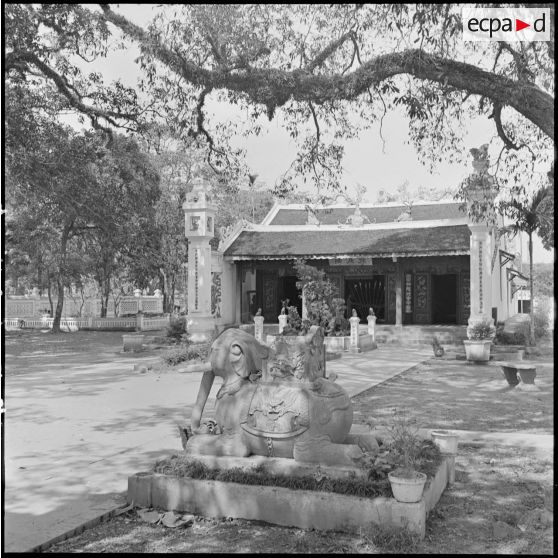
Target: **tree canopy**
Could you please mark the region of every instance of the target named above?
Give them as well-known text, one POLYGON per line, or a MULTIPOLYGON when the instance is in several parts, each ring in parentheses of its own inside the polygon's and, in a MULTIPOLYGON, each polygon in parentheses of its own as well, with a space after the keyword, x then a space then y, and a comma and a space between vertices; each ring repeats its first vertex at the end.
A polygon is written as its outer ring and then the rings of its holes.
POLYGON ((383 118, 389 111, 403 106, 408 117, 410 137, 422 159, 434 164, 445 158, 453 161, 466 155, 462 135, 464 122, 477 115, 494 120, 495 140, 501 151, 494 169, 499 186, 524 190, 525 184, 542 183, 534 165, 551 163, 554 132, 554 8, 551 4, 551 40, 547 42, 463 42, 460 4, 316 4, 158 5, 153 21, 147 26, 136 25, 112 5, 18 4, 5 6, 6 70, 11 77, 41 76, 61 93, 67 105, 89 116, 93 125, 105 128, 124 127, 138 131, 152 118, 164 119, 179 137, 196 139, 207 147, 208 161, 219 173, 239 165, 238 154, 228 144, 232 133, 259 133, 262 116, 279 119, 297 143, 298 154, 289 171, 275 187, 276 193, 288 193, 294 175, 310 176, 318 188, 340 188, 344 141, 383 118), (100 74, 86 73, 84 61, 105 55, 115 40, 133 41, 140 47, 141 95, 119 83, 103 84, 100 74), (209 97, 245 108, 248 120, 242 130, 231 122, 214 121, 206 109, 209 97))

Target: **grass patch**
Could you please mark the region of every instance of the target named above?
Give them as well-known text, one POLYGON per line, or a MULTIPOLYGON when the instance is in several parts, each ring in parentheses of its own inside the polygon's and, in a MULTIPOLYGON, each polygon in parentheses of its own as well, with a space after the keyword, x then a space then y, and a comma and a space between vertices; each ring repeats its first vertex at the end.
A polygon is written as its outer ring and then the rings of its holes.
MULTIPOLYGON (((294 490, 304 490, 330 492, 347 495, 368 498, 383 496, 390 497, 391 493, 390 483, 387 477, 388 472, 398 466, 399 460, 394 460, 394 464, 389 467, 374 467, 372 459, 362 466, 369 469, 368 479, 364 480, 356 476, 345 478, 331 478, 321 472, 318 467, 314 475, 296 476, 289 476, 270 473, 263 463, 250 470, 235 468, 223 470, 211 469, 202 462, 175 455, 155 463, 153 472, 180 478, 186 477, 199 480, 212 480, 252 485, 283 487, 294 490)), ((430 479, 434 476, 442 462, 442 457, 437 447, 431 441, 425 441, 422 458, 415 465, 416 469, 426 474, 430 479)))

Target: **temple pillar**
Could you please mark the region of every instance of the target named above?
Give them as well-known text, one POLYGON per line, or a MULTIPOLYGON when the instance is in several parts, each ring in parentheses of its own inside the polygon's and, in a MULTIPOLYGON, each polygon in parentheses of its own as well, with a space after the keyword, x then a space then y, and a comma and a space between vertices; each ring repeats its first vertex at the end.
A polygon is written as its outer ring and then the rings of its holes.
MULTIPOLYGON (((186 196, 186 200, 183 204, 183 209, 185 213, 185 235, 188 240, 188 283, 187 287, 188 299, 187 329, 192 341, 197 342, 209 341, 215 326, 215 321, 211 311, 211 288, 212 282, 211 269, 212 263, 210 241, 214 234, 214 219, 216 208, 204 186, 203 179, 198 175, 194 180, 193 188, 186 196)), ((194 174, 199 173, 199 169, 195 170, 194 174)))
POLYGON ((470 244, 470 315, 468 321, 468 325, 470 326, 483 321, 489 321, 493 326, 492 311, 491 259, 492 252, 490 230, 486 224, 468 224, 471 231, 470 244))
POLYGON ((402 288, 402 276, 399 263, 396 264, 395 283, 396 304, 395 321, 395 326, 403 326, 403 311, 402 288))

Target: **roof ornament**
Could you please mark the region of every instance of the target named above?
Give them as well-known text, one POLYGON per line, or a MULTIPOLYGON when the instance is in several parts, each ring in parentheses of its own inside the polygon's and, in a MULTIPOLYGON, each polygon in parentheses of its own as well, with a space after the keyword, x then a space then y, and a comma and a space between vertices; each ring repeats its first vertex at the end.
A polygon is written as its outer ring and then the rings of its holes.
POLYGON ((404 201, 404 204, 406 207, 405 211, 400 214, 394 221, 398 222, 405 221, 411 221, 413 220, 412 215, 412 210, 413 202, 411 201, 404 201))
POLYGON ((235 236, 242 230, 249 230, 253 229, 253 223, 244 218, 238 219, 238 221, 227 226, 223 226, 219 227, 219 236, 220 238, 219 243, 218 250, 222 250, 225 245, 229 239, 235 236))
POLYGON ((354 213, 346 218, 345 223, 338 222, 338 224, 342 225, 344 224, 349 225, 354 227, 358 227, 362 226, 366 222, 371 223, 370 219, 365 215, 362 215, 359 205, 359 203, 357 203, 354 213))

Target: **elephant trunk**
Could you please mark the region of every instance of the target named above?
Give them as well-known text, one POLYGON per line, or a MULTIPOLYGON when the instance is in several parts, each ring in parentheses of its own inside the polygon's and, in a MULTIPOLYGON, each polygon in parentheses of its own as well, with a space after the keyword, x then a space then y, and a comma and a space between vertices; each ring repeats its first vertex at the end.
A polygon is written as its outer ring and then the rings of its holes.
POLYGON ((201 417, 210 392, 215 378, 212 368, 210 368, 204 372, 196 401, 192 410, 191 421, 192 432, 195 433, 200 428, 201 417))

